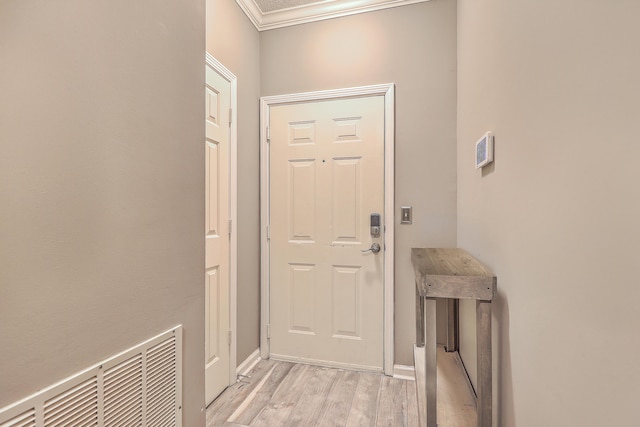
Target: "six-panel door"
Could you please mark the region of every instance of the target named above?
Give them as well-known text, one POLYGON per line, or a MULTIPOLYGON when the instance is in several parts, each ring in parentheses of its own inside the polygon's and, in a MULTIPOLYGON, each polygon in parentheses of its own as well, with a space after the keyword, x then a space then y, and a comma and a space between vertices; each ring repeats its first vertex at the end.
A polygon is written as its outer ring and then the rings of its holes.
POLYGON ((320 101, 275 106, 270 109, 270 335, 270 354, 275 358, 306 361, 335 366, 348 366, 363 369, 381 371, 383 367, 384 269, 384 253, 365 252, 374 242, 384 247, 384 231, 377 238, 370 234, 370 214, 384 212, 384 96, 370 96, 358 98, 320 101))
POLYGON ((207 64, 205 95, 206 127, 205 156, 206 160, 205 239, 206 244, 205 269, 205 392, 207 405, 229 385, 229 376, 230 352, 228 336, 229 332, 229 214, 229 113, 231 98, 231 84, 207 64))

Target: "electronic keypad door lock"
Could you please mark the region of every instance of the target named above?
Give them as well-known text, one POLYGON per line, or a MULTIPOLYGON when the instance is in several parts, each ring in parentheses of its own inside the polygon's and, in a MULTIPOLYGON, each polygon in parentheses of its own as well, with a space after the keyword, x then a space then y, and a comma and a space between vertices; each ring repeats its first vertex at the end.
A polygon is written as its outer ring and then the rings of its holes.
POLYGON ((372 213, 371 215, 370 213, 370 233, 372 237, 379 237, 381 232, 381 227, 380 214, 376 213, 372 213))

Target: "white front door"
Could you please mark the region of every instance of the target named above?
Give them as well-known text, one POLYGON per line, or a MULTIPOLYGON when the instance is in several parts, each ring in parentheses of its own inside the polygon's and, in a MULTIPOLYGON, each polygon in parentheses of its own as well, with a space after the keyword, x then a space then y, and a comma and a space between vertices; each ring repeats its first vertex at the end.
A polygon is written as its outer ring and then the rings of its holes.
POLYGON ((207 64, 206 71, 205 103, 206 115, 206 139, 205 143, 206 171, 206 186, 205 239, 206 243, 205 300, 205 381, 206 403, 208 404, 229 385, 230 354, 229 287, 229 186, 230 119, 231 84, 207 64))
POLYGON ((384 95, 357 98, 328 100, 272 106, 269 113, 270 141, 269 145, 270 159, 270 355, 275 358, 379 371, 383 370, 384 306, 384 178, 384 95), (370 229, 370 216, 375 213, 381 216, 379 236, 372 236, 370 229), (379 253, 365 252, 375 242, 383 248, 379 253))

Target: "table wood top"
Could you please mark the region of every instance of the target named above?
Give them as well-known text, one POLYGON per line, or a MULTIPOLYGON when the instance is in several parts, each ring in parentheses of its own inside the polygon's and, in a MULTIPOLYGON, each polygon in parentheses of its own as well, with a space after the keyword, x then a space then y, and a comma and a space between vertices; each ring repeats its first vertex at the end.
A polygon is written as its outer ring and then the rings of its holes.
POLYGON ((412 248, 412 254, 411 258, 416 280, 416 284, 419 295, 426 297, 443 298, 460 298, 492 301, 497 292, 497 278, 489 269, 472 256, 462 249, 456 248, 412 248))

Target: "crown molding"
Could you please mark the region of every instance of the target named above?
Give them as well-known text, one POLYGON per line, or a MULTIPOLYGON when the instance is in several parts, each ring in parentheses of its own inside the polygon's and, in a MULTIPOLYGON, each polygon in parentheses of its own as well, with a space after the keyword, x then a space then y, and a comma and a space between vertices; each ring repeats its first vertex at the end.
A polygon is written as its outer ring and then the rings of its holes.
POLYGON ((263 13, 257 5, 254 0, 235 0, 258 30, 262 31, 312 22, 395 7, 418 3, 429 1, 430 0, 339 0, 295 7, 271 12, 263 13))

